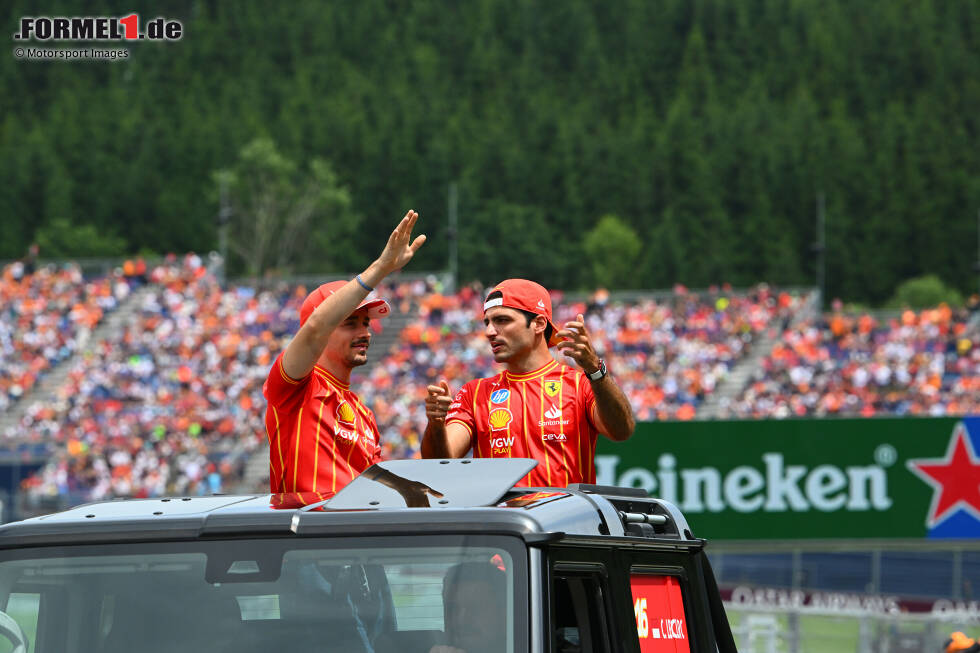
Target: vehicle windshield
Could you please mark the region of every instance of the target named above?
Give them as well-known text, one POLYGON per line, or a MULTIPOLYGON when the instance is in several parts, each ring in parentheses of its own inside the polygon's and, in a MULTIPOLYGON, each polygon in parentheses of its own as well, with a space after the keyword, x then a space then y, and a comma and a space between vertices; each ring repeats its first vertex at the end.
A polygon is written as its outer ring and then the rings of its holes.
POLYGON ((19 650, 29 653, 63 652, 132 653, 167 651, 222 653, 318 651, 329 653, 428 653, 433 646, 451 646, 470 653, 523 653, 527 648, 526 552, 516 537, 420 537, 236 540, 42 548, 0 552, 0 653, 19 650))

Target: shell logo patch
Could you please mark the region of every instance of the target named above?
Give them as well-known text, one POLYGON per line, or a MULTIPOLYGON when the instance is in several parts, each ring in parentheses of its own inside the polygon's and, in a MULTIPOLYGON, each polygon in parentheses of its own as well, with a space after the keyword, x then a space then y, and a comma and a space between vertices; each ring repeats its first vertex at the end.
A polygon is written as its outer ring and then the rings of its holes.
POLYGON ((337 410, 337 417, 339 421, 346 423, 353 424, 355 419, 355 414, 353 409, 347 401, 343 401, 339 406, 337 410))
POLYGON ((545 393, 550 397, 554 397, 560 392, 562 385, 562 380, 550 380, 544 382, 545 393))
POLYGON ((491 430, 505 429, 513 419, 513 417, 510 411, 504 408, 498 408, 490 412, 489 419, 491 430))

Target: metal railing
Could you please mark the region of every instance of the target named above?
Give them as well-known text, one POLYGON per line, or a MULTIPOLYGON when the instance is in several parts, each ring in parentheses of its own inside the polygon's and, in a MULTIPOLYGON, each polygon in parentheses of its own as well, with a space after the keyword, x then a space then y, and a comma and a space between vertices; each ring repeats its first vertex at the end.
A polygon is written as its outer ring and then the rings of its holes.
POLYGON ((726 608, 739 651, 743 653, 919 653, 940 652, 944 641, 951 632, 959 630, 971 634, 980 632, 980 619, 967 614, 957 613, 905 613, 901 612, 839 609, 835 610, 805 607, 755 606, 749 607, 728 602, 726 608))

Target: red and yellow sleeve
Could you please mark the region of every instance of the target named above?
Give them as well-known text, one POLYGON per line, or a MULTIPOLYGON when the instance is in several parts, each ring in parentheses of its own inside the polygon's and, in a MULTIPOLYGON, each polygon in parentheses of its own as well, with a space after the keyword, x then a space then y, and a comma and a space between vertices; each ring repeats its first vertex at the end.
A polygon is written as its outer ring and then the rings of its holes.
POLYGON ((455 396, 449 408, 446 419, 446 424, 452 423, 456 423, 460 424, 466 428, 472 440, 475 430, 475 395, 474 382, 472 381, 463 386, 455 396))
POLYGON ((281 353, 276 359, 270 371, 263 389, 263 393, 271 406, 284 406, 292 400, 301 396, 309 376, 302 379, 293 379, 287 375, 283 368, 282 363, 283 354, 281 353))

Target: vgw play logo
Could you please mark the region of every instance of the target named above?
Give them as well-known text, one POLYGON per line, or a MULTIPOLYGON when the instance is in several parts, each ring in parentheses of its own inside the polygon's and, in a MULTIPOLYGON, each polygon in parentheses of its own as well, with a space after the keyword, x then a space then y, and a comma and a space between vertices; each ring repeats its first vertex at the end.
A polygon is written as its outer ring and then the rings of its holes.
POLYGON ((980 449, 980 417, 965 418, 955 426, 943 457, 910 459, 906 463, 907 469, 933 488, 933 493, 925 523, 928 530, 927 536, 937 538, 980 537, 980 458, 977 454, 980 449))

